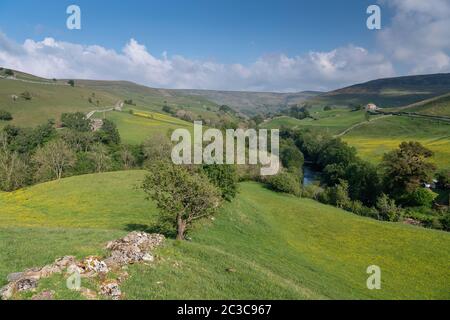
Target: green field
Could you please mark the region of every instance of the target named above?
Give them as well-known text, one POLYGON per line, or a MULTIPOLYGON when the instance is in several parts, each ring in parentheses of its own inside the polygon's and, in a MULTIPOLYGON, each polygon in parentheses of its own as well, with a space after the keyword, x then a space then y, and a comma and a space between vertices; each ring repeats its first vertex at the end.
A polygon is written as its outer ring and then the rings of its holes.
POLYGON ((450 94, 445 94, 447 95, 440 96, 436 98, 430 99, 423 101, 407 106, 399 108, 392 108, 390 111, 412 112, 422 114, 435 116, 439 116, 450 117, 450 94))
POLYGON ((405 116, 394 116, 390 117, 370 116, 371 121, 367 122, 364 115, 364 111, 353 112, 346 109, 337 109, 329 111, 322 111, 312 115, 318 120, 307 119, 299 120, 287 116, 275 118, 263 124, 263 127, 270 129, 279 129, 284 127, 300 129, 310 129, 328 133, 332 135, 338 135, 347 129, 351 129, 341 138, 351 145, 356 147, 360 156, 364 159, 374 163, 379 163, 385 153, 396 148, 404 141, 419 141, 434 152, 433 160, 439 168, 450 168, 450 124, 441 121, 431 120, 420 118, 413 118, 405 116))
POLYGON ((166 105, 178 109, 188 110, 196 115, 200 115, 205 118, 217 119, 218 105, 200 96, 189 96, 178 91, 165 89, 151 88, 133 83, 124 81, 107 81, 81 80, 76 82, 81 86, 120 96, 124 100, 132 99, 136 105, 135 108, 142 110, 154 112, 162 112, 162 108, 166 105))
MULTIPOLYGON (((309 200, 274 193, 255 183, 241 183, 239 196, 231 203, 226 203, 214 220, 202 221, 190 234, 192 241, 180 243, 169 239, 165 246, 157 251, 156 263, 152 266, 134 265, 129 268, 130 278, 121 285, 127 299, 185 298, 190 299, 260 299, 264 298, 311 299, 362 299, 375 298, 398 299, 402 298, 449 299, 450 275, 448 271, 450 237, 448 233, 393 223, 381 222, 361 217, 309 200), (382 289, 373 291, 366 289, 366 267, 374 264, 380 266, 382 273, 382 289), (230 267, 236 272, 226 272, 230 267)), ((57 257, 70 254, 81 256, 102 253, 104 243, 135 229, 151 230, 155 225, 156 208, 152 203, 144 200, 144 193, 135 187, 144 176, 143 170, 79 176, 47 183, 10 193, 0 193, 0 285, 5 284, 5 277, 8 273, 51 262, 57 257)), ((57 298, 77 298, 76 294, 64 289, 64 279, 57 276, 41 283, 39 290, 50 288, 57 290, 57 298)))
MULTIPOLYGON (((189 111, 196 117, 202 117, 206 119, 219 119, 217 105, 199 96, 185 96, 175 91, 169 91, 162 89, 154 89, 127 82, 109 81, 95 81, 75 80, 75 87, 68 86, 65 81, 59 80, 55 82, 51 80, 36 77, 22 73, 17 73, 17 78, 30 82, 0 78, 0 109, 10 112, 14 119, 8 122, 0 120, 0 128, 8 124, 30 127, 44 123, 49 119, 59 120, 62 113, 81 111, 87 113, 93 110, 105 109, 114 106, 117 102, 132 99, 136 106, 130 106, 138 110, 161 113, 164 105, 172 106, 175 110, 182 109, 189 111), (30 92, 32 99, 26 100, 19 96, 26 91, 30 92), (12 95, 16 95, 20 98, 13 102, 12 95), (91 97, 92 103, 87 100, 91 97)), ((140 125, 145 133, 152 124, 145 123, 141 121, 140 125)), ((123 119, 117 119, 120 125, 124 125, 127 129, 138 130, 124 124, 123 119)), ((232 115, 223 115, 220 117, 232 120, 236 120, 232 115)), ((131 133, 129 138, 133 141, 135 134, 131 133)), ((170 122, 177 122, 172 116, 170 122)))
POLYGON ((381 160, 383 154, 398 147, 401 142, 406 141, 418 141, 435 153, 433 160, 439 168, 450 168, 450 124, 431 120, 394 116, 387 118, 378 120, 352 130, 342 138, 349 143, 356 147, 360 156, 372 162, 376 163, 381 160))
POLYGON ((307 128, 324 132, 331 134, 338 134, 342 132, 353 125, 366 121, 365 118, 365 111, 351 111, 347 109, 340 108, 328 111, 321 111, 313 113, 312 115, 314 119, 309 118, 301 120, 286 116, 278 117, 271 120, 262 126, 269 129, 276 129, 284 127, 295 128, 300 129, 307 128))
POLYGON ((29 127, 38 125, 43 123, 50 119, 59 120, 61 114, 65 112, 74 112, 78 111, 87 112, 96 109, 108 106, 113 106, 120 98, 111 94, 93 90, 89 88, 73 87, 63 85, 41 84, 32 83, 10 80, 0 79, 0 110, 5 110, 10 112, 15 120, 8 122, 0 121, 0 127, 7 123, 16 125, 29 127), (20 97, 20 94, 26 91, 30 92, 33 98, 28 101, 20 97), (90 96, 95 93, 94 101, 99 100, 99 106, 88 102, 90 96), (10 95, 15 95, 19 96, 18 100, 14 102, 10 95))
POLYGON ((137 111, 132 115, 125 111, 123 112, 109 112, 106 114, 106 118, 112 121, 116 124, 121 136, 121 138, 124 143, 135 144, 141 143, 156 133, 161 133, 165 134, 172 130, 180 128, 185 128, 192 131, 193 124, 161 113, 151 112, 137 111))

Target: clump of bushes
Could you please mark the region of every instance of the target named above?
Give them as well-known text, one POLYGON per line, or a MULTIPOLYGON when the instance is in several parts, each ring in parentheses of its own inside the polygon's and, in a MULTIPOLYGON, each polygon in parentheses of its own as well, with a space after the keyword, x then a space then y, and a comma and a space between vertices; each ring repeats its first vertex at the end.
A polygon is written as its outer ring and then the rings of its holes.
POLYGON ((169 106, 166 104, 165 104, 162 109, 162 111, 171 115, 175 115, 176 111, 173 107, 169 106))
POLYGON ((315 200, 319 200, 319 197, 324 193, 324 189, 317 184, 310 184, 308 185, 303 187, 302 194, 303 197, 308 198, 315 200))
POLYGON ((396 200, 390 199, 387 195, 383 194, 378 199, 376 205, 376 207, 379 213, 382 220, 391 221, 398 221, 400 216, 400 209, 396 206, 395 201, 396 200))
POLYGON ((348 182, 341 180, 339 183, 332 187, 328 187, 324 193, 323 193, 321 198, 322 202, 327 203, 342 209, 345 209, 350 207, 351 202, 350 198, 348 194, 348 182))
POLYGON ((236 168, 234 165, 228 165, 224 164, 222 165, 214 164, 209 165, 203 165, 202 169, 212 184, 218 188, 220 192, 223 199, 227 201, 230 201, 236 196, 238 187, 238 176, 236 168))
POLYGON ((449 190, 450 188, 450 170, 446 169, 448 170, 443 170, 437 173, 437 184, 438 188, 445 190, 449 190))
POLYGON ((21 97, 26 100, 31 100, 32 98, 32 96, 30 92, 28 91, 24 91, 26 92, 21 93, 21 97))
POLYGON ((370 217, 378 220, 393 221, 398 221, 401 216, 401 209, 397 207, 394 200, 383 194, 377 201, 376 206, 370 207, 364 205, 364 203, 359 200, 352 200, 349 194, 349 186, 347 181, 341 180, 339 183, 331 187, 327 187, 323 188, 317 185, 312 184, 304 187, 302 193, 303 197, 313 199, 325 204, 328 204, 362 216, 370 217))
POLYGON ((124 100, 124 103, 128 105, 131 105, 136 106, 136 105, 135 101, 134 103, 132 99, 128 99, 124 100))
POLYGON ((9 121, 13 120, 13 118, 10 112, 2 110, 0 110, 0 120, 9 121))
POLYGON ((437 197, 438 195, 429 189, 425 188, 418 188, 408 195, 408 205, 412 207, 425 207, 430 208, 437 197))
POLYGON ((61 116, 61 125, 64 127, 80 132, 87 132, 91 130, 91 122, 88 118, 87 120, 86 117, 82 112, 77 112, 75 113, 63 113, 61 116))
POLYGON ((297 196, 301 196, 301 183, 299 177, 295 174, 287 170, 282 170, 276 175, 270 176, 266 179, 266 183, 268 187, 274 191, 286 193, 291 194, 297 196))

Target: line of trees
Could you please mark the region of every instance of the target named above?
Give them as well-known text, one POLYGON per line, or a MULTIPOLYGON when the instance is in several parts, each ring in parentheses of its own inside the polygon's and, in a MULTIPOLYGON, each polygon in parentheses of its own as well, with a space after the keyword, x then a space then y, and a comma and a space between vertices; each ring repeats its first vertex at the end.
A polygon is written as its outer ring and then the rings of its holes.
POLYGON ((63 114, 61 120, 65 129, 59 131, 55 130, 55 122, 51 120, 44 124, 33 128, 24 128, 11 125, 5 126, 0 132, 0 190, 11 191, 27 185, 74 175, 130 168, 143 162, 143 153, 140 147, 125 145, 120 143, 120 136, 115 124, 105 119, 102 129, 92 133, 90 121, 81 112, 73 114, 63 114))
POLYGON ((0 131, 0 190, 11 191, 35 183, 59 179, 70 176, 91 173, 138 168, 146 168, 149 172, 142 185, 149 198, 155 201, 161 213, 160 224, 161 231, 168 233, 175 232, 178 239, 183 240, 194 221, 214 214, 223 201, 231 201, 237 194, 238 173, 234 165, 175 166, 171 161, 172 144, 167 135, 156 134, 138 146, 122 144, 118 130, 113 122, 106 120, 98 131, 91 132, 91 122, 80 112, 61 115, 62 130, 56 130, 54 120, 34 128, 22 128, 10 125, 0 131))
POLYGON ((358 157, 355 149, 340 139, 308 130, 282 130, 281 135, 282 139, 280 157, 285 169, 277 176, 269 178, 269 185, 272 189, 298 195, 298 191, 292 178, 306 157, 321 173, 321 184, 308 186, 303 188, 302 195, 362 215, 382 220, 395 221, 408 218, 416 220, 425 226, 438 229, 450 230, 450 215, 448 199, 445 206, 438 206, 435 201, 438 195, 425 186, 436 177, 438 181, 437 185, 448 193, 449 187, 450 171, 435 172, 437 169, 430 160, 433 153, 418 142, 411 141, 401 143, 398 149, 385 154, 380 165, 376 166, 358 157), (294 145, 297 149, 300 155, 291 149, 294 145))

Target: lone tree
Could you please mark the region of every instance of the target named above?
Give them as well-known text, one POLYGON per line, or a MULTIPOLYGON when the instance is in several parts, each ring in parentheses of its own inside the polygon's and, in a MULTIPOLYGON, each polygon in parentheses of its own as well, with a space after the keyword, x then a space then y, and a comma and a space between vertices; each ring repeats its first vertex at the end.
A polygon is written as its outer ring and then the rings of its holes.
POLYGON ((26 92, 21 93, 21 97, 26 100, 31 100, 32 98, 32 96, 30 92, 28 91, 24 91, 26 92))
POLYGON ((384 182, 386 190, 398 200, 403 199, 420 187, 422 183, 430 181, 436 169, 433 164, 427 161, 434 153, 417 142, 411 141, 413 142, 402 142, 399 148, 384 155, 382 164, 381 165, 384 171, 384 182))
POLYGON ((110 120, 104 118, 102 127, 97 131, 94 134, 96 141, 109 145, 119 145, 121 140, 119 132, 115 123, 110 120))
POLYGON ((95 171, 99 173, 108 171, 111 167, 111 162, 112 162, 108 149, 105 145, 100 143, 96 143, 92 148, 92 151, 89 153, 90 157, 95 165, 95 171))
POLYGON ((223 199, 227 201, 231 201, 234 197, 235 198, 238 191, 238 176, 237 171, 235 165, 219 164, 212 164, 208 165, 203 165, 202 169, 212 184, 218 188, 220 192, 223 199))
POLYGON ((120 156, 123 167, 126 170, 131 169, 136 162, 136 157, 134 156, 132 146, 124 145, 121 148, 120 152, 120 156))
POLYGON ((156 133, 142 143, 142 151, 145 163, 151 163, 156 160, 169 160, 171 157, 172 143, 169 137, 164 134, 159 132, 160 133, 156 133))
POLYGON ((163 161, 157 161, 150 166, 149 173, 145 178, 142 187, 147 194, 149 199, 154 200, 157 206, 171 223, 177 230, 177 240, 184 240, 186 231, 191 226, 192 222, 206 216, 212 215, 219 206, 221 201, 221 197, 220 192, 216 189, 205 175, 199 171, 183 166, 175 165, 169 162, 163 161))
POLYGON ((0 132, 0 190, 5 191, 12 191, 21 187, 25 185, 27 178, 27 167, 25 163, 21 158, 19 154, 10 150, 8 145, 7 138, 6 134, 0 132))
POLYGON ((68 80, 68 82, 67 82, 70 86, 74 87, 75 85, 75 81, 73 80, 68 80))
POLYGON ((91 120, 86 118, 85 114, 81 112, 76 112, 74 113, 63 113, 61 116, 61 123, 63 127, 65 127, 81 132, 87 132, 91 130, 91 120))
POLYGON ((2 110, 0 110, 0 120, 9 121, 13 120, 13 118, 10 112, 2 110))
POLYGON ((42 147, 38 149, 33 157, 33 159, 36 164, 38 169, 37 173, 40 177, 45 178, 53 177, 59 180, 62 178, 64 172, 69 168, 73 167, 76 161, 76 157, 74 153, 66 143, 62 140, 58 139, 49 142, 42 147))

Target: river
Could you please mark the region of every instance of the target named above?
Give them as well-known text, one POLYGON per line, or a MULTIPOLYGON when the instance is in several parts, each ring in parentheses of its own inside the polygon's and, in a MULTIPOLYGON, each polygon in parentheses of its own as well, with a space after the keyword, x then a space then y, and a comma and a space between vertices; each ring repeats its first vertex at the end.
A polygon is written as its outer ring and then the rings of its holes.
POLYGON ((304 165, 303 170, 303 176, 304 174, 303 181, 303 185, 306 186, 313 183, 314 182, 319 181, 320 173, 321 172, 316 171, 312 166, 308 165, 304 165))

